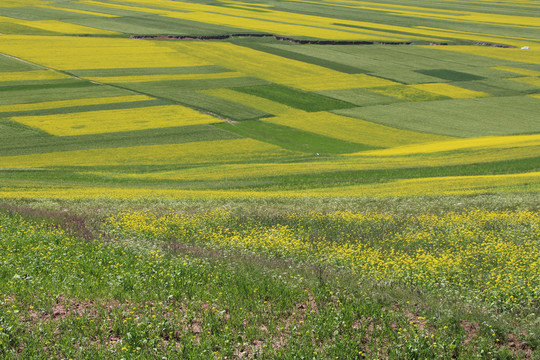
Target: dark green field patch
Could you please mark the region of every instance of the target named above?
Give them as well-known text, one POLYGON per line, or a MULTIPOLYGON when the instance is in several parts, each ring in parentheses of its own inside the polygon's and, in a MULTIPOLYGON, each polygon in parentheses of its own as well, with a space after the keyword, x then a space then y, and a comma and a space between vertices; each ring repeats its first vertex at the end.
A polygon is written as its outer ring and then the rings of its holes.
MULTIPOLYGON (((26 71, 39 70, 43 68, 29 63, 24 62, 0 53, 0 72, 15 72, 26 71)), ((1 27, 2 22, 0 25, 0 32, 2 32, 1 27)), ((0 81, 1 79, 1 73, 0 75, 0 81)))
POLYGON ((12 121, 0 119, 0 156, 22 155, 63 151, 118 147, 125 147, 145 145, 175 144, 182 143, 204 141, 232 139, 241 138, 237 134, 209 125, 196 125, 179 127, 163 128, 111 133, 56 137, 39 130, 12 121))
POLYGON ((503 79, 484 79, 486 80, 474 81, 453 82, 452 84, 463 88, 472 90, 485 92, 494 96, 516 96, 531 93, 536 93, 536 86, 503 79))
POLYGON ((80 87, 58 87, 54 88, 44 87, 15 87, 11 89, 2 89, 0 86, 0 105, 20 104, 42 102, 49 101, 68 100, 86 98, 91 98, 113 96, 134 95, 133 92, 111 86, 94 84, 87 82, 78 81, 83 84, 90 84, 80 87))
POLYGON ((282 104, 309 112, 324 111, 350 108, 355 107, 355 105, 347 102, 331 98, 321 95, 315 93, 305 92, 281 85, 274 84, 272 85, 261 86, 243 87, 235 88, 234 90, 268 99, 282 104))
POLYGON ((366 106, 387 104, 399 102, 404 101, 404 100, 394 97, 388 96, 374 92, 361 88, 356 88, 352 89, 348 89, 330 90, 320 91, 316 93, 329 97, 344 101, 360 106, 366 106))
POLYGON ((259 121, 247 121, 234 124, 224 123, 216 124, 215 126, 238 134, 242 136, 273 144, 289 150, 322 155, 329 154, 352 153, 376 148, 360 144, 351 143, 311 133, 306 132, 288 127, 259 121))
POLYGON ((140 68, 101 69, 68 70, 66 71, 77 76, 86 77, 97 77, 120 76, 154 75, 192 74, 205 74, 229 72, 232 70, 216 65, 209 65, 205 66, 196 66, 174 67, 162 67, 140 68))
POLYGON ((96 86, 88 81, 84 81, 73 79, 59 79, 55 80, 45 81, 34 84, 22 85, 0 86, 0 92, 9 92, 14 91, 23 92, 35 90, 47 89, 51 90, 56 89, 65 89, 67 92, 74 88, 82 88, 96 86))
POLYGON ((508 135, 532 133, 540 132, 540 123, 537 118, 540 111, 540 99, 524 96, 516 96, 512 97, 493 97, 470 99, 456 99, 449 101, 437 101, 402 103, 338 110, 334 112, 342 115, 354 117, 397 128, 450 136, 465 137, 508 135))
POLYGON ((34 116, 52 115, 59 114, 78 113, 94 111, 138 108, 163 105, 169 105, 174 104, 170 101, 159 99, 155 100, 147 100, 131 102, 125 102, 106 104, 85 105, 81 106, 65 107, 37 110, 13 112, 0 112, 0 117, 34 116))
POLYGON ((8 88, 17 90, 19 88, 25 89, 40 88, 47 88, 62 87, 63 85, 72 86, 78 86, 73 84, 84 82, 78 79, 72 78, 63 78, 59 79, 33 80, 26 80, 4 81, 0 81, 0 91, 2 91, 2 88, 8 88))
POLYGON ((481 80, 484 78, 479 76, 468 73, 453 70, 445 69, 428 69, 426 70, 414 70, 417 72, 422 74, 431 76, 450 81, 468 81, 481 80))

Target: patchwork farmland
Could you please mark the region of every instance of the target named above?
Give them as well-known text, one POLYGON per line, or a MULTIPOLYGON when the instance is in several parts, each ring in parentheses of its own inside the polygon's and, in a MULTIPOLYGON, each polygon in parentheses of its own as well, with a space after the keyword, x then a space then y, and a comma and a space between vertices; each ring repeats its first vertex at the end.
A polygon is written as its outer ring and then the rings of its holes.
POLYGON ((442 358, 539 358, 540 266, 538 195, 540 181, 540 5, 534 0, 473 1, 233 0, 0 0, 0 331, 0 357, 7 358, 362 358, 423 359, 442 358))

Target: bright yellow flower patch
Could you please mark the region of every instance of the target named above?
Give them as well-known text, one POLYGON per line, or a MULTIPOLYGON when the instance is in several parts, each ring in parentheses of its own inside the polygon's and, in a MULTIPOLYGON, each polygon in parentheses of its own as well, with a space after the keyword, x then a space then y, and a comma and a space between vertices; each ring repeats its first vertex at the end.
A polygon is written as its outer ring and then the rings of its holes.
POLYGON ((471 90, 463 88, 453 85, 445 83, 429 83, 425 84, 408 85, 411 87, 424 91, 432 93, 457 99, 473 98, 484 97, 490 96, 491 95, 484 92, 471 90))
POLYGON ((19 167, 74 166, 120 165, 192 164, 230 162, 293 155, 291 151, 284 150, 276 146, 251 139, 240 139, 236 140, 221 140, 165 145, 155 145, 68 151, 49 153, 0 157, 0 167, 19 167))
POLYGON ((453 151, 467 149, 475 149, 477 150, 495 148, 501 149, 510 148, 529 147, 540 146, 540 135, 536 134, 532 135, 522 135, 502 136, 480 137, 476 138, 456 139, 437 142, 413 145, 403 146, 390 149, 376 150, 359 153, 358 154, 370 156, 384 156, 407 155, 426 153, 431 153, 453 151))
POLYGON ((187 55, 174 50, 157 41, 136 40, 121 38, 100 38, 64 36, 60 37, 48 37, 46 42, 42 36, 31 36, 5 35, 0 42, 0 52, 14 56, 52 68, 68 70, 77 69, 143 68, 148 67, 177 67, 188 66, 211 65, 208 61, 187 55))
POLYGON ((35 71, 13 72, 6 72, 0 73, 0 82, 6 81, 16 81, 39 80, 62 79, 71 78, 71 76, 56 71, 50 70, 33 70, 35 71))
POLYGON ((36 20, 32 21, 0 16, 1 21, 30 27, 38 29, 50 31, 55 32, 61 34, 68 34, 72 35, 83 34, 116 35, 119 35, 120 33, 113 31, 105 30, 69 23, 56 20, 36 20))
POLYGON ((399 83, 365 74, 349 74, 339 73, 339 75, 331 75, 316 77, 299 77, 288 80, 282 80, 282 83, 294 87, 307 91, 316 91, 333 90, 357 88, 369 88, 395 85, 399 83))
POLYGON ((13 120, 31 127, 35 127, 57 136, 67 136, 125 131, 181 126, 213 123, 221 121, 209 115, 203 114, 189 108, 178 105, 165 105, 138 108, 92 111, 50 115, 13 117, 13 120))
POLYGON ((264 118, 263 121, 291 127, 314 133, 352 142, 373 146, 382 147, 389 147, 407 144, 451 139, 450 137, 414 132, 415 131, 397 129, 367 121, 335 114, 328 112, 307 112, 297 110, 286 113, 276 117, 268 118, 264 118))

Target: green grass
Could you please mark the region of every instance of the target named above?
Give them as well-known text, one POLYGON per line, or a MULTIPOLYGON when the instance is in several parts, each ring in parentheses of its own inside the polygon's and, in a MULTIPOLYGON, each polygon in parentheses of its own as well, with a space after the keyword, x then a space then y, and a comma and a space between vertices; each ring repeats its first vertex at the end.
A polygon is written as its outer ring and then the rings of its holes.
POLYGON ((535 120, 540 109, 540 103, 537 99, 521 96, 507 97, 451 100, 393 104, 340 110, 334 112, 344 115, 356 117, 394 127, 403 128, 423 132, 462 137, 521 134, 526 133, 534 133, 540 131, 540 124, 535 120))
POLYGON ((240 87, 234 89, 234 90, 261 97, 292 107, 303 110, 312 112, 348 108, 354 107, 354 105, 343 101, 326 97, 315 93, 306 92, 280 85, 274 84, 272 85, 262 86, 240 87))
POLYGON ((58 33, 41 29, 39 29, 28 26, 6 22, 0 22, 0 33, 6 34, 29 35, 58 35, 58 33))
POLYGON ((427 75, 450 81, 466 81, 481 80, 484 78, 471 74, 457 71, 453 70, 443 69, 431 69, 427 70, 416 70, 416 72, 427 75))
POLYGON ((8 56, 4 54, 0 54, 0 66, 1 72, 10 72, 27 71, 38 70, 42 69, 41 67, 17 60, 8 56))
POLYGON ((486 89, 492 88, 492 94, 500 96, 511 96, 514 94, 523 94, 536 93, 540 92, 540 87, 534 85, 522 83, 515 81, 507 79, 501 79, 494 78, 478 81, 473 81, 459 82, 457 86, 462 86, 466 88, 474 89, 476 86, 477 88, 486 87, 486 89))
POLYGON ((352 143, 298 130, 284 126, 268 123, 261 121, 245 121, 240 123, 234 124, 224 123, 215 125, 215 126, 228 131, 236 133, 244 137, 248 137, 274 144, 286 149, 296 151, 313 154, 317 153, 323 155, 330 154, 351 153, 366 150, 373 149, 373 147, 352 143))
POLYGON ((395 97, 388 96, 367 90, 368 89, 354 88, 355 89, 332 90, 320 91, 316 93, 337 99, 348 102, 354 104, 358 106, 367 106, 388 104, 405 101, 395 97))
POLYGON ((62 89, 66 92, 69 92, 72 88, 78 88, 91 87, 95 85, 87 81, 83 81, 76 79, 57 79, 53 80, 44 80, 46 81, 39 80, 32 84, 26 84, 16 85, 12 85, 0 86, 0 93, 4 92, 21 91, 27 92, 27 91, 47 89, 47 90, 62 89))
POLYGON ((50 101, 67 100, 86 98, 113 96, 131 95, 135 94, 131 91, 105 85, 98 85, 87 82, 79 81, 81 85, 68 87, 63 86, 55 87, 41 87, 12 87, 8 89, 0 88, 0 105, 4 105, 50 101))

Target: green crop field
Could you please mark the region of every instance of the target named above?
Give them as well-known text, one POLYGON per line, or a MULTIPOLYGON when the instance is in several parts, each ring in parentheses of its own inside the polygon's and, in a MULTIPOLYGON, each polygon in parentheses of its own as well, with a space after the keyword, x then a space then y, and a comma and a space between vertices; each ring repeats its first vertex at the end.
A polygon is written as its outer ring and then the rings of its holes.
POLYGON ((540 196, 540 4, 535 0, 410 1, 304 0, 0 0, 0 359, 540 359, 540 196))

